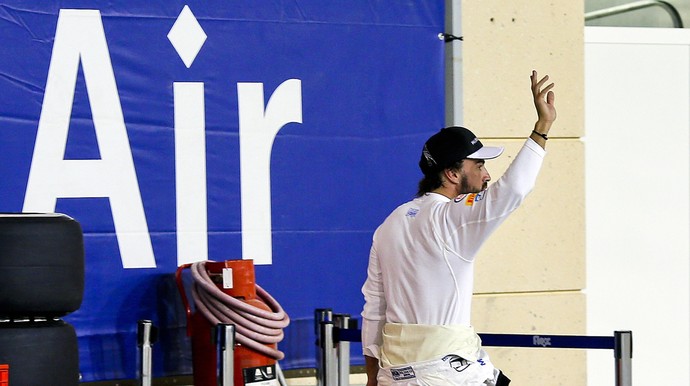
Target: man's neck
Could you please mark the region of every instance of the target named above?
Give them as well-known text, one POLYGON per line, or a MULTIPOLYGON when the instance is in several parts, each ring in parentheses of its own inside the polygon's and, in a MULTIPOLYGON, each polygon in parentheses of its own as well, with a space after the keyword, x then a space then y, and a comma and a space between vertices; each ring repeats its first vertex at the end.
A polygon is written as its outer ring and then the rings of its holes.
POLYGON ((439 187, 431 192, 434 193, 440 194, 450 199, 453 199, 457 197, 457 192, 453 189, 449 187, 443 186, 439 187))

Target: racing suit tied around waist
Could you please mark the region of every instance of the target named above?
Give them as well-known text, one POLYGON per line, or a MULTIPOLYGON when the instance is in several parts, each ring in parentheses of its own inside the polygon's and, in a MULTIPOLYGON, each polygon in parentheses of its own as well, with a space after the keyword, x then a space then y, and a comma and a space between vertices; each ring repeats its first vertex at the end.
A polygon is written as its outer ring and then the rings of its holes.
POLYGON ((386 323, 383 328, 382 338, 383 342, 380 351, 380 365, 384 368, 406 364, 419 362, 442 357, 451 354, 457 355, 471 362, 476 362, 480 354, 481 346, 481 339, 471 326, 453 325, 431 325, 386 323))

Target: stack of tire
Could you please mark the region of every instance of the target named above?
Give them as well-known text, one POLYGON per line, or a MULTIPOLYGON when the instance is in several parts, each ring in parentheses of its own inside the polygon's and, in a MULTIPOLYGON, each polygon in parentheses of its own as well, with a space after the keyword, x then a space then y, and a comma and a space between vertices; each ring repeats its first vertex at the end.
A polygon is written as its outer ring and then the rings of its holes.
POLYGON ((0 365, 8 365, 9 384, 14 386, 35 385, 51 385, 70 386, 79 384, 79 357, 76 333, 73 327, 60 318, 77 310, 81 305, 84 289, 84 258, 83 235, 80 224, 69 216, 54 213, 46 214, 0 214, 0 365))

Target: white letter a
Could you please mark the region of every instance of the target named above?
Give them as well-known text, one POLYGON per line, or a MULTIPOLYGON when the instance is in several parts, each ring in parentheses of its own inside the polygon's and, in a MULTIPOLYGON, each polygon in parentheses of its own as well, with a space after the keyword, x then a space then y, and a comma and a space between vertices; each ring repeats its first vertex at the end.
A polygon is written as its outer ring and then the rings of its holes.
POLYGON ((156 266, 118 93, 100 14, 98 10, 60 10, 44 98, 24 204, 23 211, 54 212, 57 198, 68 197, 109 197, 123 268, 143 268, 156 266), (91 160, 68 160, 64 159, 77 76, 81 59, 101 159, 91 160))

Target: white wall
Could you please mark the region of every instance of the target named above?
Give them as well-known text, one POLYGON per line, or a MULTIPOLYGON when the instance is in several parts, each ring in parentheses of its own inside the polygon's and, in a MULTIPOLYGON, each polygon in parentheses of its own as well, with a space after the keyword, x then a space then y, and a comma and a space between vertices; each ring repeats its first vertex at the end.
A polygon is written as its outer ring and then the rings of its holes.
MULTIPOLYGON (((613 330, 633 330, 633 385, 690 385, 690 246, 690 156, 690 30, 588 27, 585 31, 585 106, 587 279, 587 319, 589 335, 611 335, 613 330)), ((609 386, 613 384, 613 354, 608 351, 599 352, 589 351, 588 356, 588 386, 609 386)), ((561 101, 560 109, 567 108, 567 101, 561 101)))

